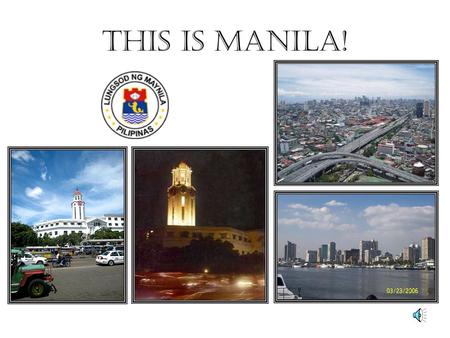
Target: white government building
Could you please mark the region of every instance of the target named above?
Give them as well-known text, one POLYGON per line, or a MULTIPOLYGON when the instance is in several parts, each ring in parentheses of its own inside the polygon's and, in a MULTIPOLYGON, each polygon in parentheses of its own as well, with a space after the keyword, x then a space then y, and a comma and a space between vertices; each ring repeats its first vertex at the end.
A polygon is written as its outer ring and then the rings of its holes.
POLYGON ((85 203, 83 200, 82 194, 77 188, 73 194, 73 200, 71 204, 72 210, 72 218, 68 219, 58 219, 41 222, 32 226, 33 230, 37 233, 38 237, 42 237, 46 234, 52 238, 73 233, 81 233, 91 235, 101 228, 108 228, 117 231, 124 231, 124 225, 125 221, 123 215, 113 214, 107 214, 102 217, 85 217, 85 203))

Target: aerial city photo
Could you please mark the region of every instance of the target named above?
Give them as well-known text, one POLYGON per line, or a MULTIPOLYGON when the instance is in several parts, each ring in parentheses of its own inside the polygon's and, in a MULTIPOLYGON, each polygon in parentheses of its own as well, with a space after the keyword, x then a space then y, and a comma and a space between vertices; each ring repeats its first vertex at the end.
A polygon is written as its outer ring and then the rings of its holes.
POLYGON ((113 302, 122 303, 126 302, 125 282, 126 278, 124 240, 126 227, 125 212, 125 174, 126 152, 125 148, 9 148, 10 206, 9 243, 10 259, 9 282, 10 302, 113 302))
POLYGON ((267 148, 214 148, 173 148, 133 148, 134 176, 134 228, 135 234, 134 277, 134 302, 190 301, 241 302, 266 302, 266 295, 266 170, 267 148))
POLYGON ((437 192, 355 192, 339 193, 325 192, 321 193, 279 192, 276 196, 276 258, 277 282, 276 301, 437 301, 438 290, 436 280, 437 256, 437 192))
POLYGON ((276 184, 437 184, 437 128, 436 124, 438 111, 437 98, 437 62, 428 61, 418 62, 286 62, 280 61, 275 63, 276 71, 276 173, 276 184))

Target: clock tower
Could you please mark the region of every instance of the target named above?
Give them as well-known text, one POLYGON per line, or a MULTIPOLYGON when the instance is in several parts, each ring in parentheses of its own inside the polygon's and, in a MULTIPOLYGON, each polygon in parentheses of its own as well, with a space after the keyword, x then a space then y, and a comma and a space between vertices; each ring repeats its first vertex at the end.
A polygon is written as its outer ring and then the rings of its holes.
POLYGON ((192 185, 191 177, 192 171, 190 167, 182 161, 176 168, 172 169, 172 185, 167 189, 168 197, 168 216, 167 225, 184 226, 195 226, 195 202, 196 190, 192 185))
POLYGON ((77 188, 73 194, 73 200, 71 204, 72 208, 72 219, 77 220, 84 220, 85 218, 85 203, 83 200, 81 192, 77 188))

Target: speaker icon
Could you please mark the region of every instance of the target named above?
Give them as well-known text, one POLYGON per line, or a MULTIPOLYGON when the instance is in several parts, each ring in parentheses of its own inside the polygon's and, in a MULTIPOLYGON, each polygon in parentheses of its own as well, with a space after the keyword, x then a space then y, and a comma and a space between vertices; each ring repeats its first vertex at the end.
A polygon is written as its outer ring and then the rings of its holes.
POLYGON ((425 309, 419 308, 418 310, 413 313, 413 318, 414 318, 419 322, 425 321, 426 317, 426 313, 425 309))

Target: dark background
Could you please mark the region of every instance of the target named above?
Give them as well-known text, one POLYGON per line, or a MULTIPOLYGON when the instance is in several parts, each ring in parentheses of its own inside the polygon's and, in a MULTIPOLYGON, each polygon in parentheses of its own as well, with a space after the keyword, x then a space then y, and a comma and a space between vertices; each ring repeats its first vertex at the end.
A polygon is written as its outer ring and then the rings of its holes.
POLYGON ((265 149, 233 150, 215 150, 209 149, 187 150, 143 150, 135 149, 135 224, 136 228, 145 226, 160 227, 167 225, 167 189, 172 183, 171 170, 184 160, 192 170, 192 185, 197 189, 196 202, 196 226, 230 226, 244 230, 265 228, 265 187, 266 183, 265 172, 266 158, 265 149))

